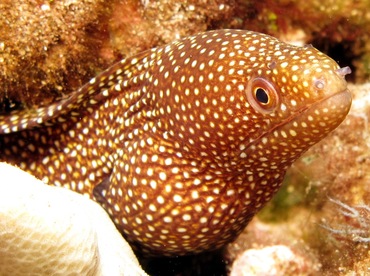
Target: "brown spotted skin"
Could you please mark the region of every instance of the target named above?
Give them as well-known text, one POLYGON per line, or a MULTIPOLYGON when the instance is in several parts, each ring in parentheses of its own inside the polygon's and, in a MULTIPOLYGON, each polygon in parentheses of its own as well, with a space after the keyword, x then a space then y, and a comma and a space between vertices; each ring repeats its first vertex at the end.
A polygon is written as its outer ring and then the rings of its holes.
POLYGON ((351 99, 343 72, 334 61, 311 46, 303 47, 290 46, 264 34, 238 30, 219 30, 188 37, 165 46, 150 50, 119 62, 88 83, 68 98, 50 106, 27 112, 23 111, 0 117, 0 159, 19 166, 47 183, 66 187, 87 195, 101 202, 117 225, 131 243, 139 246, 143 252, 156 255, 184 255, 219 248, 234 239, 253 217, 278 190, 287 169, 303 152, 323 138, 343 121, 351 105, 351 99))

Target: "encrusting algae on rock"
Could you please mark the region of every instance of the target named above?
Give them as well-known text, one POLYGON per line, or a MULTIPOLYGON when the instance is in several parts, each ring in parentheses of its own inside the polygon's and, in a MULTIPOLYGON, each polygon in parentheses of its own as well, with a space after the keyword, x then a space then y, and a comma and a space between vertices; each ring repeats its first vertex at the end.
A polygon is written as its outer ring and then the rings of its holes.
POLYGON ((234 239, 240 233, 250 220, 272 197, 279 188, 286 171, 295 160, 339 125, 347 115, 351 104, 351 96, 344 78, 350 71, 347 67, 341 68, 331 59, 311 46, 299 47, 289 45, 261 33, 239 30, 218 30, 191 36, 120 61, 92 80, 66 99, 46 107, 42 107, 32 112, 16 111, 0 118, 0 160, 16 165, 48 183, 66 187, 89 196, 102 204, 130 243, 147 254, 168 256, 192 254, 219 248, 234 239))

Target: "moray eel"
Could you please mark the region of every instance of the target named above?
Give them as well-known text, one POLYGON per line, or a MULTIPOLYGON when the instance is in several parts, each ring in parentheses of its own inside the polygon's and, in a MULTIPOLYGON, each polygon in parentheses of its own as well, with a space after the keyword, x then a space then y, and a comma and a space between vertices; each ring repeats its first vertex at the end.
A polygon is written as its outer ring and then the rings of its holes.
POLYGON ((68 97, 54 104, 31 111, 18 111, 0 117, 0 159, 29 172, 46 183, 65 187, 87 195, 103 205, 119 229, 132 245, 147 254, 168 256, 192 254, 219 248, 236 238, 251 219, 272 197, 280 187, 285 173, 292 163, 310 147, 324 138, 344 120, 352 103, 344 76, 351 72, 348 67, 341 68, 331 59, 311 46, 298 47, 289 45, 265 34, 242 30, 217 30, 183 38, 170 44, 149 50, 115 64, 68 97))

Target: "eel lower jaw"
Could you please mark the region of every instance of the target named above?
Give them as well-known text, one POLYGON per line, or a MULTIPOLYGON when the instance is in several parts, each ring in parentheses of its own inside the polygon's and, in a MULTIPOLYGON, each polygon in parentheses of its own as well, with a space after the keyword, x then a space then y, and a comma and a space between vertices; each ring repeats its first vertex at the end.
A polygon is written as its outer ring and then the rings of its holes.
POLYGON ((335 93, 331 93, 323 97, 319 100, 295 112, 296 113, 284 122, 287 123, 287 121, 293 121, 295 117, 296 119, 298 113, 302 115, 298 115, 299 116, 310 113, 314 114, 318 114, 321 110, 322 113, 329 113, 330 111, 334 111, 341 115, 340 117, 343 117, 342 121, 349 111, 351 106, 352 100, 352 95, 349 89, 346 88, 335 93))
POLYGON ((334 93, 325 97, 312 105, 309 109, 312 107, 317 107, 315 108, 322 106, 324 110, 325 106, 331 107, 329 108, 332 109, 336 106, 336 110, 343 114, 345 113, 344 117, 347 115, 350 109, 352 101, 352 95, 349 89, 347 88, 345 89, 340 91, 336 93, 334 93))
POLYGON ((350 91, 346 88, 344 89, 326 96, 314 103, 301 110, 300 114, 295 117, 292 121, 287 123, 287 128, 293 122, 297 125, 304 126, 304 125, 308 126, 301 135, 309 137, 318 142, 341 124, 347 115, 350 109, 352 101, 352 96, 350 91))

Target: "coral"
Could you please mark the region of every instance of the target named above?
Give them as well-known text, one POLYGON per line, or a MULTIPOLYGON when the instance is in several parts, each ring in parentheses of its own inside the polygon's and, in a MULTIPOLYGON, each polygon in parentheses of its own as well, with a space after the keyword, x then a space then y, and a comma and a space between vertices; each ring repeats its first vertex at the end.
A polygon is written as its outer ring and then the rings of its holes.
POLYGON ((339 208, 338 212, 345 217, 346 220, 345 223, 341 224, 332 227, 324 223, 320 225, 326 229, 333 234, 341 236, 341 237, 353 240, 355 242, 361 242, 370 243, 370 205, 361 205, 352 207, 338 200, 329 198, 329 200, 335 204, 339 208))
POLYGON ((103 208, 95 202, 81 195, 60 187, 49 186, 25 172, 8 164, 0 162, 0 172, 1 178, 0 187, 3 192, 0 195, 0 275, 124 275, 147 276, 140 266, 130 246, 123 238, 103 208))

